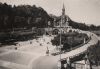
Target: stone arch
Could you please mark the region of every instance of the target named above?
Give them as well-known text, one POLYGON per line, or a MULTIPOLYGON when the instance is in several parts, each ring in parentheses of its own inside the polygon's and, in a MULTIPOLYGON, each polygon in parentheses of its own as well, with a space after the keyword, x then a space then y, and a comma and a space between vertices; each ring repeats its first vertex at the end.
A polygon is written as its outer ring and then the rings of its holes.
POLYGON ((60 34, 58 33, 60 32, 59 29, 54 29, 52 33, 54 35, 60 34))

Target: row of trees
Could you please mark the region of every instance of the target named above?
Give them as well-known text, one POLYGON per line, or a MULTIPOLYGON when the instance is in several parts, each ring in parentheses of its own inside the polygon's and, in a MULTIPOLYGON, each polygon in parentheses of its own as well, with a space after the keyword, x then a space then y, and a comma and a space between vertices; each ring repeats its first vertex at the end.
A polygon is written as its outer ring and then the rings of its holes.
POLYGON ((70 27, 71 25, 72 27, 78 29, 76 28, 83 30, 90 30, 88 31, 100 30, 100 26, 96 26, 92 24, 89 26, 84 23, 79 23, 72 20, 70 20, 69 23, 70 27))
POLYGON ((15 6, 14 4, 14 6, 6 4, 7 3, 2 4, 4 3, 0 3, 0 30, 5 30, 15 28, 20 28, 29 27, 27 28, 36 27, 46 27, 47 26, 47 22, 49 21, 53 21, 52 20, 51 16, 50 18, 46 11, 42 8, 40 7, 36 7, 34 4, 33 6, 27 5, 23 5, 15 6))

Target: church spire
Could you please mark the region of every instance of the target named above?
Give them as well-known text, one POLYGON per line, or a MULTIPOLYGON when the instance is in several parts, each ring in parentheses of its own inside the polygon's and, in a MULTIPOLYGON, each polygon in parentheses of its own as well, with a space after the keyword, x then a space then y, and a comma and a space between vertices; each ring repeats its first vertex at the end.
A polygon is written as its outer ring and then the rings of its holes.
POLYGON ((62 14, 63 15, 65 15, 65 7, 63 2, 62 14))

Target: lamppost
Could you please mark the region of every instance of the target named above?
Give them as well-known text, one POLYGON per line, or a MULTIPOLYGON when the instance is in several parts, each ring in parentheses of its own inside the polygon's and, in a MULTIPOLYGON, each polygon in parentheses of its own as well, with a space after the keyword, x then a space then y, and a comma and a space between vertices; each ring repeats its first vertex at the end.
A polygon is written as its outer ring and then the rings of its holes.
MULTIPOLYGON (((49 27, 51 23, 50 22, 49 20, 48 23, 48 35, 49 33, 49 27)), ((46 54, 49 55, 49 49, 47 44, 47 49, 46 54)))
POLYGON ((62 48, 61 43, 61 24, 60 26, 60 41, 59 48, 58 49, 60 53, 60 57, 57 65, 58 65, 58 69, 61 69, 62 65, 61 67, 62 63, 61 65, 61 46, 62 48))
POLYGON ((60 30, 60 61, 61 59, 61 36, 62 38, 61 33, 61 27, 60 30))
POLYGON ((61 28, 62 24, 62 20, 61 18, 60 29, 60 61, 61 59, 61 51, 62 45, 61 43, 62 39, 61 41, 62 35, 62 29, 61 28))
POLYGON ((49 20, 48 23, 48 35, 50 31, 49 27, 51 23, 50 22, 49 20))

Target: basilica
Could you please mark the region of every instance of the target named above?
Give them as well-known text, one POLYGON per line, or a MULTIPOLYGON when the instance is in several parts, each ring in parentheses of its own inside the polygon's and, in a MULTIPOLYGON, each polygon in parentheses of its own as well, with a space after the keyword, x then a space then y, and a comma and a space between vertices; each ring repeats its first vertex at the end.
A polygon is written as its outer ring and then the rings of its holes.
MULTIPOLYGON (((70 20, 69 15, 68 17, 65 13, 65 7, 63 3, 62 14, 59 18, 60 19, 54 18, 53 27, 54 28, 46 28, 46 31, 48 31, 50 35, 51 34, 55 34, 64 33, 65 34, 71 30, 73 29, 71 28, 73 27, 69 26, 69 22, 70 20)), ((49 21, 48 24, 50 24, 49 21)))
MULTIPOLYGON (((69 23, 67 22, 71 19, 65 14, 65 7, 63 3, 62 14, 60 17, 60 20, 58 22, 54 22, 54 27, 68 27, 69 23)), ((56 21, 56 19, 53 20, 56 21)))
POLYGON ((59 30, 63 31, 62 32, 62 33, 66 33, 70 31, 69 30, 73 29, 71 28, 73 27, 69 26, 69 22, 67 21, 70 21, 69 15, 68 17, 65 13, 65 7, 63 3, 62 14, 60 17, 60 20, 58 21, 57 22, 55 18, 54 21, 54 27, 57 32, 57 29, 59 34, 61 32, 59 30))

